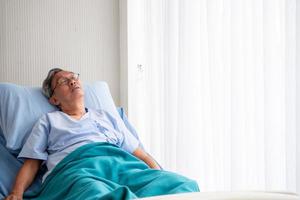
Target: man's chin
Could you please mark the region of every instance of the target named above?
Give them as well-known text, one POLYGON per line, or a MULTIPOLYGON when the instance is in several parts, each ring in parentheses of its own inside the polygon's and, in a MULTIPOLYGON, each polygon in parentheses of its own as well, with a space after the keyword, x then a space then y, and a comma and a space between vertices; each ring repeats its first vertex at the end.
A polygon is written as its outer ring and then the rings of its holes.
POLYGON ((84 96, 84 92, 81 90, 74 90, 72 93, 73 98, 83 98, 84 96))

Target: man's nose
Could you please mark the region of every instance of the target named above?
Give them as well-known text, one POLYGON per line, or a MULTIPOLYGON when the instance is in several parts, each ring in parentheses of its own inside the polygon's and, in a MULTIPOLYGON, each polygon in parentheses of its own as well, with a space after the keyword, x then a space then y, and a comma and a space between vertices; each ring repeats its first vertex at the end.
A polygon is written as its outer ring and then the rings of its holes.
POLYGON ((74 86, 76 84, 76 80, 72 79, 69 81, 70 86, 74 86))

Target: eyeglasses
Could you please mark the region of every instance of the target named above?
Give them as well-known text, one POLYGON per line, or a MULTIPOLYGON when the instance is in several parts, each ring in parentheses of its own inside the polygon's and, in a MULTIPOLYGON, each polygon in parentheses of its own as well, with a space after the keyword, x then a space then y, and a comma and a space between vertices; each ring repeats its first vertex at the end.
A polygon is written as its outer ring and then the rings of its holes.
POLYGON ((70 81, 74 80, 75 81, 79 80, 79 75, 81 74, 77 73, 71 73, 71 76, 69 77, 63 77, 59 78, 56 85, 53 89, 52 91, 52 95, 50 96, 52 96, 56 88, 60 86, 66 85, 70 83, 70 81))

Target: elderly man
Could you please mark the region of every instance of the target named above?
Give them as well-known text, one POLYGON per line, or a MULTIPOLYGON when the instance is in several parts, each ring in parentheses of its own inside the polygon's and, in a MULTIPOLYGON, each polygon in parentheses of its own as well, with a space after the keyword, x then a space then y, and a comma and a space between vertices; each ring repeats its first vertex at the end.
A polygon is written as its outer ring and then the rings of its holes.
POLYGON ((60 69, 56 68, 50 70, 47 77, 43 83, 43 93, 49 98, 49 102, 58 107, 59 111, 48 113, 41 117, 35 125, 18 157, 25 159, 24 165, 21 167, 10 195, 5 199, 22 199, 25 190, 31 184, 41 165, 45 163, 48 170, 43 179, 42 187, 38 193, 32 194, 25 198, 42 199, 129 199, 149 196, 184 192, 199 191, 197 184, 193 181, 172 172, 162 171, 155 161, 139 147, 139 142, 127 129, 121 119, 115 118, 103 110, 95 110, 86 108, 84 104, 84 93, 78 74, 60 69))

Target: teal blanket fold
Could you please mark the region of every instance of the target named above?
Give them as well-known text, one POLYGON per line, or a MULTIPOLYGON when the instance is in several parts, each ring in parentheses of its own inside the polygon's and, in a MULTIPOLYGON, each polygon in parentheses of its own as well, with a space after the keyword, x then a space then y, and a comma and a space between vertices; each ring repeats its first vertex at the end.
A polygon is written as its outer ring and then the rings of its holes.
POLYGON ((106 143, 93 143, 82 146, 63 159, 53 170, 42 185, 41 189, 36 193, 29 194, 23 198, 26 199, 46 200, 62 199, 66 200, 71 199, 83 199, 87 200, 92 199, 114 199, 118 200, 125 199, 132 199, 151 196, 178 193, 200 191, 196 182, 185 177, 171 172, 151 169, 142 161, 116 146, 106 143))

